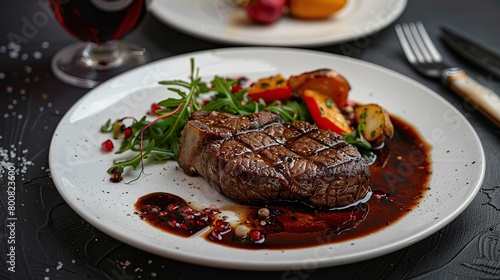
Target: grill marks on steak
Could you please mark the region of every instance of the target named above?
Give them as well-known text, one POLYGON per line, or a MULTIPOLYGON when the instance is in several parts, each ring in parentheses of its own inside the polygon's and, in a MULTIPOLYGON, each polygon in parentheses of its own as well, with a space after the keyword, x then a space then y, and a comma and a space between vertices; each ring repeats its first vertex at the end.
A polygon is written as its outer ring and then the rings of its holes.
POLYGON ((344 141, 344 137, 333 132, 318 129, 306 122, 284 122, 278 115, 265 111, 241 117, 225 113, 197 111, 192 114, 181 135, 181 143, 177 160, 181 168, 189 175, 201 175, 216 190, 238 201, 246 203, 260 203, 281 200, 298 200, 315 207, 324 208, 344 207, 364 198, 369 191, 369 166, 355 148, 344 141))

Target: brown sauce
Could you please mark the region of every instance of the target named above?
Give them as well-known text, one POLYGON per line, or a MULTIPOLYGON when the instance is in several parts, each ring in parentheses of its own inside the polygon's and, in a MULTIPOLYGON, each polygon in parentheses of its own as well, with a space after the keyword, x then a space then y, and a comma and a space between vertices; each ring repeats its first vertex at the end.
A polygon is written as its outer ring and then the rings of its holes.
POLYGON ((206 209, 192 209, 184 199, 169 193, 155 193, 139 198, 135 206, 138 214, 151 225, 173 234, 187 237, 203 231, 201 238, 227 246, 250 249, 255 248, 279 249, 308 247, 343 241, 371 234, 400 219, 416 207, 428 188, 428 183, 431 172, 431 166, 428 155, 430 149, 413 127, 401 120, 393 117, 392 121, 395 129, 394 137, 380 150, 376 151, 377 161, 370 166, 371 172, 370 183, 373 195, 367 202, 342 210, 319 211, 298 203, 283 202, 271 205, 255 206, 242 206, 238 209, 241 223, 251 230, 246 238, 238 238, 235 234, 235 227, 218 215, 219 209, 213 205, 206 209), (268 208, 270 215, 264 218, 257 214, 261 207, 268 208))

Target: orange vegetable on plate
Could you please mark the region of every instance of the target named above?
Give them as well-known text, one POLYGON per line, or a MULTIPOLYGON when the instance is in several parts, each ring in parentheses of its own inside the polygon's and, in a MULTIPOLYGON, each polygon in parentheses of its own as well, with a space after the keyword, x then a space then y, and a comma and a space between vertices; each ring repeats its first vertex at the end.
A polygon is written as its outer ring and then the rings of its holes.
POLYGON ((344 116, 333 100, 329 95, 310 89, 305 89, 302 97, 305 102, 311 116, 314 122, 318 128, 326 130, 330 130, 337 133, 351 133, 352 131, 344 116))
POLYGON ((264 100, 266 103, 270 103, 276 100, 286 100, 291 98, 292 94, 292 89, 288 86, 287 81, 282 75, 278 74, 278 75, 266 78, 262 78, 252 85, 248 93, 249 96, 252 100, 257 101, 260 99, 264 100))

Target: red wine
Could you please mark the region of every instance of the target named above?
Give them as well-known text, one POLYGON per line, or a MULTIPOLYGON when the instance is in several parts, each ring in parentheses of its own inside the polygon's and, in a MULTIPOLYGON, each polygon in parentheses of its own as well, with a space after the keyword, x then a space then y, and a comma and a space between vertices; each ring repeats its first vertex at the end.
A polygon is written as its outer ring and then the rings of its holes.
POLYGON ((79 39, 96 43, 119 39, 132 30, 146 13, 146 0, 48 0, 55 13, 57 19, 67 31, 79 39))

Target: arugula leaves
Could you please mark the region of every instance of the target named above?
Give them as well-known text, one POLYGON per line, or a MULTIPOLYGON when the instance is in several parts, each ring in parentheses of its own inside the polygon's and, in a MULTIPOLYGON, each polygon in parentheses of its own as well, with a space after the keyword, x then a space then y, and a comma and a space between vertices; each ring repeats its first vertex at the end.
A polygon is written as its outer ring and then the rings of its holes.
POLYGON ((346 142, 357 147, 362 156, 367 160, 369 164, 371 164, 375 161, 377 157, 372 150, 372 146, 363 136, 362 131, 365 127, 364 123, 359 125, 358 126, 353 132, 349 134, 347 133, 343 133, 346 142))

